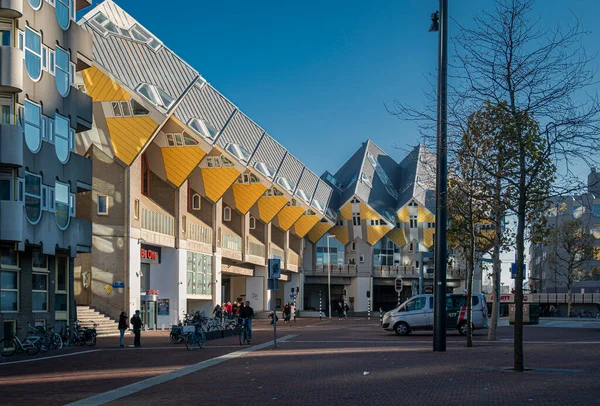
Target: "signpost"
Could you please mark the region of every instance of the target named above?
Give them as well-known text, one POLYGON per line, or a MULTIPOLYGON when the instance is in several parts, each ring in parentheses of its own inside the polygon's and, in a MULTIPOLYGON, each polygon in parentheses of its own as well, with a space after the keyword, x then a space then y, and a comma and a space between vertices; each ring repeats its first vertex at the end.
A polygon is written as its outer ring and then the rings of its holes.
MULTIPOLYGON (((281 260, 277 258, 275 259, 268 259, 268 290, 274 291, 278 290, 279 286, 279 279, 281 276, 281 267, 280 269, 281 260)), ((276 323, 277 319, 276 310, 276 300, 274 292, 272 292, 272 308, 273 314, 274 336, 274 348, 276 348, 276 323)))
POLYGON ((401 277, 397 277, 395 280, 395 289, 398 294, 398 307, 400 304, 400 294, 403 288, 403 281, 401 277))
POLYGON ((368 290, 366 293, 368 300, 368 312, 367 317, 368 315, 368 320, 370 320, 371 314, 371 302, 370 293, 372 293, 368 290))

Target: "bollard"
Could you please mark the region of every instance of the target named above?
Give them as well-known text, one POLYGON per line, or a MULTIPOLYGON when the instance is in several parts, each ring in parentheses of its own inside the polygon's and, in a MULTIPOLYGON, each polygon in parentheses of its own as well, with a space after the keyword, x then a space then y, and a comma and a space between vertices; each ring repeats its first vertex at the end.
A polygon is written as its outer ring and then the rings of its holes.
POLYGON ((371 314, 371 301, 369 297, 368 302, 368 320, 370 320, 371 314))
POLYGON ((161 330, 165 330, 165 326, 163 323, 161 326, 161 330))
POLYGON ((384 324, 383 323, 383 312, 381 307, 380 309, 380 325, 384 324))
POLYGON ((319 290, 319 317, 321 321, 322 319, 322 301, 321 290, 319 290))

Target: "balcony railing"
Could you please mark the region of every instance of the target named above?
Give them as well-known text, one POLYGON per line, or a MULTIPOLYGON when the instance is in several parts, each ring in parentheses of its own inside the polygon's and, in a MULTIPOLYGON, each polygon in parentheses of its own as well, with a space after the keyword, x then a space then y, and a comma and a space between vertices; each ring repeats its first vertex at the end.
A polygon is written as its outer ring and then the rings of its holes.
POLYGON ((248 254, 250 255, 264 258, 265 256, 265 245, 257 241, 249 241, 248 244, 248 254))
POLYGON ((332 276, 352 276, 357 275, 358 271, 358 266, 355 264, 345 264, 329 265, 317 264, 314 271, 305 271, 305 273, 310 274, 316 276, 327 276, 329 271, 332 276))
MULTIPOLYGON (((420 269, 413 266, 406 267, 402 266, 375 266, 373 269, 373 277, 397 277, 418 278, 420 275, 420 269)), ((447 269, 447 279, 465 279, 464 271, 456 269, 447 269)), ((424 271, 424 279, 430 279, 435 275, 431 272, 424 271)))
POLYGON ((271 244, 271 250, 270 248, 271 257, 277 257, 281 259, 283 261, 285 257, 284 252, 283 250, 273 244, 271 244))
POLYGON ((241 252, 241 238, 237 235, 231 232, 223 230, 222 235, 222 248, 238 252, 241 252))
POLYGON ((175 221, 173 216, 169 214, 157 205, 148 199, 144 199, 141 203, 141 228, 157 233, 168 235, 174 237, 175 235, 175 226, 174 228, 175 221))
POLYGON ((289 265, 292 265, 297 267, 299 264, 299 255, 295 252, 290 249, 288 251, 288 261, 287 261, 289 265))
POLYGON ((212 245, 213 239, 213 232, 212 228, 201 222, 190 218, 189 219, 189 215, 186 220, 186 238, 193 241, 202 243, 212 245))

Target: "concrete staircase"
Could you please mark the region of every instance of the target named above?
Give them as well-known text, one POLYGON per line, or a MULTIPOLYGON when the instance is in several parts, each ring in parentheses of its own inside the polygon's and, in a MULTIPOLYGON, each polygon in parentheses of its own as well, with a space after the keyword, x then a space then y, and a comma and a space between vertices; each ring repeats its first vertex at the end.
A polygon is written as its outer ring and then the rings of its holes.
POLYGON ((96 327, 97 337, 117 335, 119 334, 118 326, 118 322, 108 316, 89 306, 77 306, 77 318, 79 321, 79 325, 83 327, 93 327, 92 321, 100 324, 96 327))

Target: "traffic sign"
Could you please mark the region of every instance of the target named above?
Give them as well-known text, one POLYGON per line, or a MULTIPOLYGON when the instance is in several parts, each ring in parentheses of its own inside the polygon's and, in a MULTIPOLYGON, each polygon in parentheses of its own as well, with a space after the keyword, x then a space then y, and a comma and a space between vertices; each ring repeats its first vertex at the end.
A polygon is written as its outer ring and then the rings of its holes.
MULTIPOLYGON (((516 269, 516 263, 512 263, 511 266, 511 279, 516 279, 517 270, 516 269)), ((526 271, 526 265, 524 262, 523 267, 523 279, 525 279, 526 271)))
POLYGON ((279 279, 281 276, 281 269, 280 267, 281 261, 278 257, 274 259, 268 259, 268 274, 270 279, 279 279))
POLYGON ((267 280, 268 284, 268 290, 279 290, 279 279, 269 279, 267 280))
POLYGON ((395 289, 397 293, 400 293, 402 290, 403 286, 403 282, 402 278, 398 277, 395 280, 395 289))

